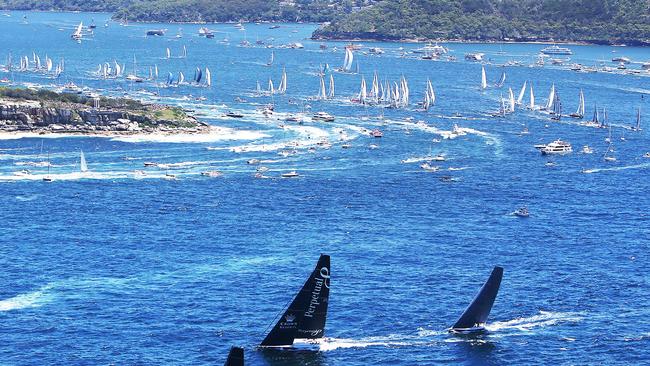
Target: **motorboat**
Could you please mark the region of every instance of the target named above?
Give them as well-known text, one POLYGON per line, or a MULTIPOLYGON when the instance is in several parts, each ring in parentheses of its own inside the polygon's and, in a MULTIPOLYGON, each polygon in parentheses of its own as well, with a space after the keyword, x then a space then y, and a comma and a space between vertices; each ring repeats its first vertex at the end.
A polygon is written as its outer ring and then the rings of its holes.
POLYGON ((283 178, 295 178, 299 177, 299 174, 295 171, 289 171, 291 172, 282 173, 281 176, 283 178))
POLYGON ((165 32, 165 30, 163 29, 157 29, 153 30, 147 30, 146 35, 149 36, 164 36, 165 32))
POLYGON ((612 62, 623 63, 628 64, 632 61, 629 58, 625 57, 614 57, 616 58, 612 58, 612 62))
POLYGON ((242 118, 244 117, 243 114, 238 113, 236 112, 230 111, 224 115, 228 116, 226 117, 237 118, 242 118))
POLYGON ((369 53, 379 55, 384 53, 384 50, 378 47, 371 47, 373 48, 369 48, 369 53))
POLYGON ((546 155, 555 154, 567 154, 572 152, 572 146, 567 142, 558 139, 548 144, 543 148, 541 149, 541 153, 546 155))
POLYGON ((522 206, 513 212, 513 215, 520 217, 529 217, 529 212, 526 206, 522 206))
POLYGON ((431 172, 435 172, 439 170, 440 168, 436 166, 434 166, 430 164, 425 162, 420 165, 420 168, 426 171, 431 172))
POLYGON ((317 120, 327 122, 331 122, 335 120, 335 117, 331 115, 326 112, 317 112, 312 116, 312 120, 317 120))
POLYGON ((214 178, 215 177, 219 177, 223 175, 223 173, 222 172, 213 170, 214 171, 207 171, 201 172, 201 175, 206 177, 210 177, 214 178))
POLYGON ((484 53, 469 53, 465 55, 465 60, 470 61, 478 62, 483 61, 484 53))
POLYGON ((593 153, 593 149, 587 145, 584 145, 581 151, 584 154, 591 154, 593 153))
POLYGON ((560 47, 556 45, 552 45, 543 49, 540 51, 544 54, 551 55, 572 55, 572 51, 568 48, 564 47, 560 47))
POLYGON ((645 158, 650 158, 650 152, 646 152, 643 156, 645 158))
POLYGON ((383 137, 383 133, 382 131, 378 129, 374 129, 370 134, 372 137, 379 138, 383 137))
POLYGON ((158 165, 158 163, 152 162, 145 162, 143 163, 144 167, 157 167, 158 165))

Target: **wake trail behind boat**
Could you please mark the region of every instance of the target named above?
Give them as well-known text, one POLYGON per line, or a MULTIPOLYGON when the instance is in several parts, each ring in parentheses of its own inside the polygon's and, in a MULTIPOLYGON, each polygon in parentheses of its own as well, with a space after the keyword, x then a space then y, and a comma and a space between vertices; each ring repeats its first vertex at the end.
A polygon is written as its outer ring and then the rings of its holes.
POLYGON ((50 285, 46 285, 35 291, 17 295, 11 298, 0 300, 0 311, 7 311, 38 307, 51 301, 53 297, 48 291, 53 287, 50 285))

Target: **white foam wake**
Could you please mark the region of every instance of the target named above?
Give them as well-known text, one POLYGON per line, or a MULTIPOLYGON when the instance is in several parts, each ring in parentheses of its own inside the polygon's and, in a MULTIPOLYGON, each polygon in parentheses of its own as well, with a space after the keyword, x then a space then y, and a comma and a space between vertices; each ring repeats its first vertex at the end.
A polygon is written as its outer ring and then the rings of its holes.
POLYGON ((547 327, 561 323, 575 323, 581 321, 583 317, 581 313, 573 313, 569 312, 565 313, 559 312, 553 312, 541 311, 538 315, 513 319, 508 321, 496 322, 488 323, 485 328, 491 332, 496 332, 511 329, 525 331, 530 331, 535 328, 547 327))
POLYGON ((0 311, 7 311, 23 309, 28 308, 38 307, 50 301, 52 296, 46 291, 52 287, 48 285, 35 291, 19 295, 0 301, 0 311))

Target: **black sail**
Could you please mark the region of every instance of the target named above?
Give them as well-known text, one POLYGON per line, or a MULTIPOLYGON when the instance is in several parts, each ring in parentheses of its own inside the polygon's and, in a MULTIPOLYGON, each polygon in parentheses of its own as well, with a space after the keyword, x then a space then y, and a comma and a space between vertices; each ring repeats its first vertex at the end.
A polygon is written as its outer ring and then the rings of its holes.
POLYGON ((488 279, 484 284, 474 299, 463 313, 456 323, 453 325, 452 329, 466 329, 481 325, 486 322, 498 292, 503 275, 503 268, 496 266, 488 279))
POLYGON ((295 338, 315 338, 322 337, 324 329, 329 291, 330 259, 329 255, 322 254, 314 270, 280 319, 262 342, 261 346, 271 347, 276 346, 288 346, 292 345, 295 338))
POLYGON ((313 283, 313 287, 309 295, 309 300, 303 314, 303 318, 299 324, 298 330, 296 338, 303 339, 313 339, 322 338, 324 335, 329 299, 330 273, 330 259, 329 255, 322 255, 315 270, 310 278, 313 283))
POLYGON ((244 366, 244 353, 243 348, 237 347, 232 347, 229 353, 228 357, 224 366, 244 366))

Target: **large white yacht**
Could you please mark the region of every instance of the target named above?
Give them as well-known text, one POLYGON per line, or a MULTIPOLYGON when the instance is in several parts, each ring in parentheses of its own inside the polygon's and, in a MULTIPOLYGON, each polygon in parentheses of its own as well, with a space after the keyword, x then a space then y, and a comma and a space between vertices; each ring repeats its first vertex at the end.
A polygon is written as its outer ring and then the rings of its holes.
POLYGON ((552 45, 541 50, 542 53, 549 55, 572 55, 572 51, 568 48, 564 47, 560 47, 556 45, 552 45))
POLYGON ((558 139, 558 140, 552 142, 546 145, 545 147, 541 149, 542 154, 567 154, 572 152, 572 147, 570 143, 563 141, 558 139))

